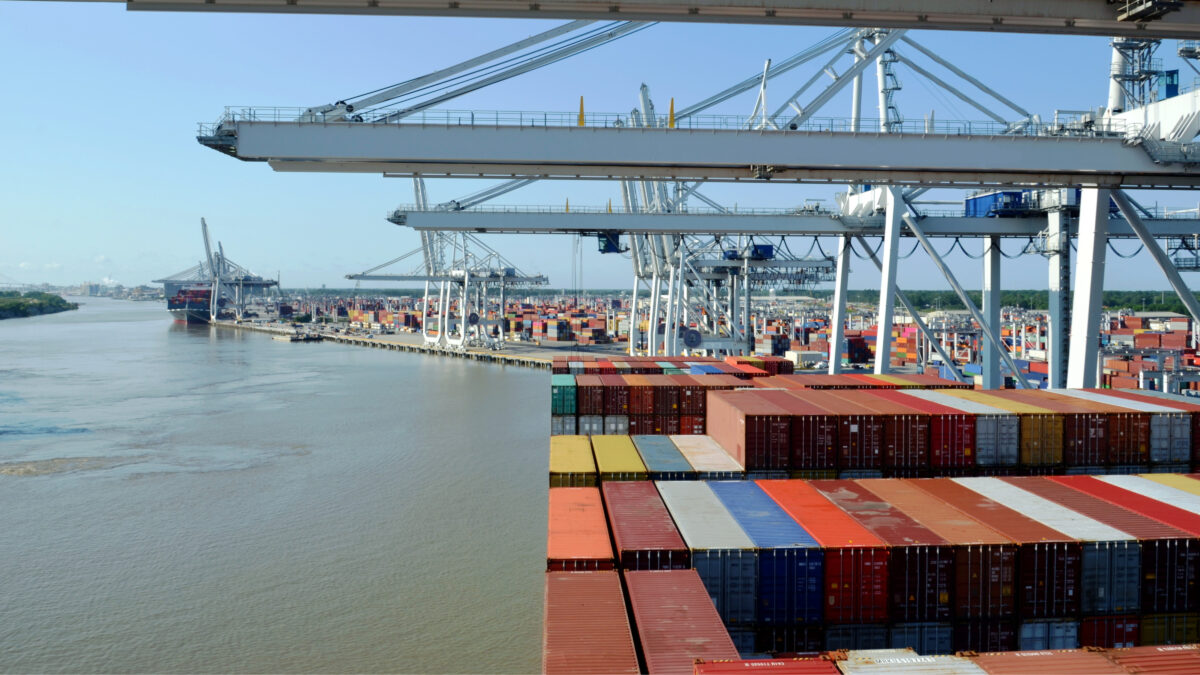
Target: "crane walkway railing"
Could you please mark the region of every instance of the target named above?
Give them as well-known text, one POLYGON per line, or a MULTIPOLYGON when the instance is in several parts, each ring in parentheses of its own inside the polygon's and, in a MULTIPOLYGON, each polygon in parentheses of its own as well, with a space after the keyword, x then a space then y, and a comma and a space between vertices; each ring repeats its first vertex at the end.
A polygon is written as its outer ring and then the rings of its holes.
MULTIPOLYGON (((224 126, 242 122, 265 122, 328 125, 396 125, 450 127, 538 127, 641 128, 628 115, 612 113, 482 110, 469 111, 449 110, 425 110, 397 118, 394 111, 384 110, 371 111, 359 121, 349 121, 343 118, 304 118, 305 109, 297 107, 227 107, 223 116, 215 123, 200 123, 199 136, 218 136, 224 126)), ((888 123, 895 134, 995 136, 1034 136, 1100 138, 1128 138, 1137 136, 1142 127, 1119 120, 1091 123, 1034 123, 1026 121, 1003 123, 993 121, 935 120, 916 119, 888 123)), ((814 117, 798 124, 791 124, 792 112, 773 118, 765 127, 762 118, 739 115, 693 115, 675 120, 670 128, 692 130, 853 133, 881 134, 879 120, 862 119, 856 124, 851 118, 829 117, 814 117)), ((670 124, 668 116, 660 116, 658 128, 667 128, 670 124)))

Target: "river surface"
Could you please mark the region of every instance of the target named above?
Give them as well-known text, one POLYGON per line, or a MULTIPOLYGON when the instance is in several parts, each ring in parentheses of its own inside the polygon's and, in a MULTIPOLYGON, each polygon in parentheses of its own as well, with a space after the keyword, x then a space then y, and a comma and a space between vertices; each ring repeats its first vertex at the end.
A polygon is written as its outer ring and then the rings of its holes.
POLYGON ((401 672, 428 673, 538 672, 539 668, 545 539, 549 375, 537 371, 326 343, 282 343, 260 333, 175 324, 162 304, 75 297, 79 311, 0 322, 0 672, 401 672))

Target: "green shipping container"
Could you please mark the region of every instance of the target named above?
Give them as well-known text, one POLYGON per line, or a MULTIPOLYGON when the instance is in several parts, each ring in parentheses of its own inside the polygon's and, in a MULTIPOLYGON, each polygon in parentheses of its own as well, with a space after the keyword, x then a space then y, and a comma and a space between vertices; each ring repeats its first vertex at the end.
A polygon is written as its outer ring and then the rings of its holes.
POLYGON ((558 415, 572 415, 577 413, 575 376, 567 374, 551 375, 552 401, 552 409, 551 414, 558 415))

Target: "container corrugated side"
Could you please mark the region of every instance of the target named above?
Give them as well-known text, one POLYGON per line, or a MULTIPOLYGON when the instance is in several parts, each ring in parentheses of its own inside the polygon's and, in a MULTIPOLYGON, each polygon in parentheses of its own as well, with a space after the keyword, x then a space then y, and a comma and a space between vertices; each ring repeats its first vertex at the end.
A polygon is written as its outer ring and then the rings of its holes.
POLYGON ((599 375, 576 375, 575 379, 576 383, 577 413, 581 415, 604 415, 604 385, 599 375))
POLYGON ((888 649, 884 650, 855 650, 847 652, 844 659, 838 661, 838 666, 845 675, 907 673, 938 675, 977 675, 986 673, 970 660, 963 657, 947 655, 931 655, 909 649, 888 649))
POLYGON ((1132 673, 1152 673, 1164 675, 1193 675, 1200 672, 1200 645, 1135 646, 1130 648, 1109 650, 1104 653, 1108 659, 1132 673))
POLYGON ((889 630, 889 643, 892 648, 911 648, 923 655, 929 655, 950 654, 954 652, 953 645, 953 629, 951 623, 929 622, 892 623, 889 630))
POLYGON ((694 666, 694 675, 740 675, 746 673, 768 673, 772 675, 837 675, 841 672, 833 662, 825 658, 814 657, 810 658, 784 658, 737 660, 699 661, 694 666))
POLYGON ((614 571, 589 572, 549 572, 545 574, 542 672, 548 675, 570 675, 590 673, 639 673, 639 666, 628 618, 624 596, 618 573, 614 571))
POLYGON ((1075 649, 1079 647, 1078 631, 1079 627, 1079 621, 1071 619, 1037 619, 1020 622, 1018 632, 1018 645, 1020 650, 1027 651, 1063 649, 1075 649))
POLYGON ((1200 642, 1200 614, 1194 613, 1168 613, 1166 614, 1146 614, 1142 616, 1141 635, 1142 644, 1149 645, 1173 645, 1191 644, 1200 642))
POLYGON ((946 390, 942 393, 1006 410, 1017 415, 1020 420, 1020 464, 1032 466, 1053 466, 1063 464, 1063 439, 1064 433, 1062 415, 1034 406, 989 394, 965 390, 946 390))
POLYGON ((615 435, 592 435, 591 440, 600 481, 615 480, 646 480, 648 476, 646 468, 629 436, 615 435))
POLYGON ((708 435, 670 435, 668 437, 697 473, 697 478, 701 480, 715 480, 738 479, 744 477, 744 468, 739 464, 717 443, 708 435))
POLYGON ((1080 621, 1079 632, 1079 642, 1081 647, 1119 648, 1135 646, 1141 644, 1140 633, 1140 617, 1132 615, 1085 617, 1080 621))
POLYGON ((835 395, 843 390, 825 390, 817 394, 809 393, 805 395, 807 401, 823 409, 837 418, 837 468, 878 470, 883 466, 885 440, 884 419, 872 410, 861 405, 835 395))
POLYGON ((991 675, 1030 675, 1035 674, 1078 675, 1128 675, 1127 671, 1114 664, 1098 652, 1078 649, 1071 650, 1042 650, 1031 652, 1015 651, 982 653, 970 656, 971 660, 991 675))
POLYGON ((614 568, 613 553, 600 493, 596 487, 560 487, 550 488, 548 503, 547 570, 552 571, 593 570, 605 570, 614 568))
POLYGON ((740 481, 720 481, 707 483, 758 549, 758 582, 756 622, 758 626, 821 622, 823 616, 823 553, 817 542, 785 512, 754 482, 740 481))
MULTIPOLYGON (((1190 438, 1190 450, 1188 460, 1194 462, 1200 461, 1200 406, 1182 397, 1154 391, 1114 389, 1110 390, 1099 390, 1102 393, 1122 399, 1149 404, 1160 405, 1187 416, 1188 420, 1188 429, 1186 433, 1190 438)), ((1171 461, 1185 461, 1180 458, 1171 461)), ((1091 392, 1098 390, 1085 390, 1091 392)))
POLYGON ((757 549, 707 483, 692 481, 659 481, 656 485, 684 540, 690 550, 692 566, 699 574, 723 620, 730 626, 744 625, 753 626, 756 620, 757 578, 757 549))
POLYGON ((946 621, 952 617, 951 593, 954 586, 954 555, 952 546, 947 541, 851 480, 819 480, 809 483, 889 546, 889 619, 894 622, 915 621, 946 621))
POLYGON ((1100 498, 1070 488, 1060 483, 1039 477, 1005 477, 1005 481, 1137 537, 1141 554, 1140 567, 1141 573, 1140 592, 1135 596, 1137 603, 1125 611, 1157 612, 1194 611, 1200 608, 1200 594, 1197 590, 1200 579, 1200 542, 1186 532, 1100 498))
POLYGON ((929 415, 928 453, 930 466, 940 468, 956 468, 973 467, 976 463, 975 449, 976 429, 976 416, 924 398, 911 396, 902 391, 880 391, 873 394, 913 408, 929 415))
POLYGON ((603 484, 602 493, 618 560, 624 570, 689 569, 689 552, 654 484, 648 481, 611 481, 603 484))
POLYGON ((911 481, 896 479, 866 479, 857 482, 949 542, 953 546, 955 561, 954 616, 961 619, 1012 617, 1015 611, 1014 589, 1016 573, 1017 546, 1011 539, 973 519, 943 501, 920 489, 911 481))
POLYGON ((633 435, 632 440, 647 469, 651 480, 687 480, 696 478, 696 472, 668 436, 633 435))
POLYGON ((550 487, 591 487, 596 485, 596 468, 590 440, 587 436, 571 435, 550 437, 550 450, 549 465, 550 487))
POLYGON ((1102 480, 1097 476, 1048 476, 1046 480, 1051 480, 1126 508, 1196 536, 1200 536, 1200 516, 1172 504, 1165 503, 1154 498, 1102 480))
POLYGON ((552 404, 551 413, 557 415, 573 415, 577 413, 575 376, 563 374, 551 375, 552 404))
POLYGON ((834 469, 837 465, 837 445, 838 419, 811 400, 815 394, 801 390, 790 390, 779 394, 786 394, 784 407, 793 413, 791 432, 791 466, 793 470, 823 470, 834 469))
POLYGON ((965 619, 954 622, 954 647, 956 652, 966 652, 1010 651, 1017 649, 1017 622, 1011 619, 965 619))
POLYGON ((1110 614, 1137 611, 1141 571, 1141 551, 1135 536, 1021 488, 1000 478, 981 477, 959 479, 959 483, 1080 542, 1082 547, 1079 607, 1084 614, 1110 614))
POLYGON ((1020 462, 1020 419, 1015 413, 974 401, 948 395, 940 391, 928 390, 904 390, 903 394, 961 411, 973 416, 975 427, 975 458, 977 466, 1015 466, 1020 462))
POLYGON ((734 660, 740 657, 696 570, 672 570, 668 571, 627 571, 624 575, 637 636, 648 674, 691 674, 696 659, 713 660, 734 660))
POLYGON ((1056 617, 1076 614, 1078 610, 1078 585, 1081 549, 1077 541, 956 482, 963 479, 929 479, 915 484, 1012 540, 1018 544, 1017 581, 1017 613, 1024 618, 1056 617))
MULTIPOLYGON (((1125 458, 1125 450, 1115 442, 1119 439, 1109 438, 1109 415, 1093 409, 1096 404, 1067 397, 1062 397, 1043 390, 1007 390, 993 394, 1032 405, 1063 415, 1063 462, 1069 466, 1105 465, 1110 462, 1110 449, 1116 446, 1119 451, 1118 458, 1125 458)), ((1127 463, 1139 460, 1123 460, 1127 463)), ((1122 460, 1113 458, 1114 463, 1122 460)))
POLYGON ((888 631, 886 626, 881 624, 859 623, 851 624, 831 624, 826 626, 825 641, 825 649, 830 650, 843 650, 888 649, 888 631))
POLYGON ((788 470, 791 459, 791 416, 788 411, 763 398, 754 390, 733 390, 729 391, 709 391, 707 403, 708 411, 707 428, 709 435, 723 447, 731 456, 748 470, 788 470))
POLYGON ((831 401, 835 397, 853 403, 874 414, 882 421, 883 434, 882 443, 882 468, 906 469, 923 468, 928 466, 929 434, 929 416, 914 408, 893 402, 869 390, 835 392, 829 396, 831 401))
POLYGON ((832 623, 861 621, 870 622, 886 620, 888 604, 888 550, 885 543, 803 480, 768 480, 756 482, 760 488, 825 549, 824 586, 825 620, 832 623))

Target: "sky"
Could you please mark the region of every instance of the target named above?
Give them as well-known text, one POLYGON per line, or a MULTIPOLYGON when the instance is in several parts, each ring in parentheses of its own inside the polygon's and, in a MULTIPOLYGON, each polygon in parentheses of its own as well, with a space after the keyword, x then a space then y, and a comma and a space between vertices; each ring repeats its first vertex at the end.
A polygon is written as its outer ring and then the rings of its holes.
MULTIPOLYGON (((419 247, 418 234, 385 221, 388 210, 413 201, 411 180, 368 174, 283 174, 206 149, 195 141, 197 123, 217 121, 226 106, 310 106, 346 99, 451 65, 556 25, 556 21, 213 13, 129 12, 121 2, 0 2, 0 140, 0 282, 67 284, 85 282, 137 285, 190 268, 204 256, 199 224, 203 216, 231 259, 288 287, 350 287, 343 275, 360 272, 419 247)), ((589 112, 628 113, 636 104, 640 84, 648 85, 659 111, 685 107, 762 70, 765 59, 783 60, 836 31, 828 28, 661 24, 583 54, 449 102, 442 109, 577 112, 581 95, 589 112)), ((909 35, 1046 120, 1058 109, 1092 108, 1106 103, 1110 46, 1104 38, 923 31, 909 35)), ((526 272, 547 274, 555 287, 571 285, 573 236, 489 235, 483 238, 526 272)), ((496 199, 496 205, 601 205, 621 202, 616 182, 543 181, 496 199)), ((793 207, 815 198, 832 207, 834 187, 783 185, 712 185, 702 192, 728 207, 793 207)), ((982 120, 985 116, 899 66, 898 108, 908 119, 982 120)), ((583 241, 583 286, 625 289, 631 285, 631 263, 621 256, 597 254, 594 240, 583 241)), ((1146 253, 1125 261, 1109 254, 1105 285, 1112 289, 1161 289, 1168 285, 1146 253)), ((1029 254, 1002 264, 1003 287, 1046 288, 1046 260, 1029 254)), ((898 283, 905 288, 949 288, 920 250, 900 264, 898 283)), ((437 204, 490 186, 488 180, 428 180, 429 199, 437 204)), ((815 62, 771 82, 767 97, 772 110, 816 71, 815 62)), ((964 286, 978 289, 982 264, 956 251, 946 259, 964 286)), ((1143 203, 1196 208, 1200 195, 1188 192, 1136 193, 1143 203)), ((851 288, 877 288, 880 277, 869 262, 852 262, 851 288)), ((752 91, 711 110, 715 113, 749 115, 756 93, 752 91)), ((1174 55, 1175 41, 1164 41, 1158 55, 1188 83, 1193 73, 1174 55)), ((850 95, 845 91, 817 116, 848 117, 850 95)), ((812 240, 796 238, 789 246, 795 253, 809 249, 812 240)), ((1124 254, 1138 248, 1134 242, 1118 241, 1113 245, 1124 254)), ((963 241, 968 252, 979 254, 981 242, 963 241)), ((1008 240, 1006 254, 1018 251, 1023 242, 1008 240)), ((832 254, 836 244, 827 238, 821 245, 832 254)), ((962 198, 943 190, 936 199, 962 198)))

